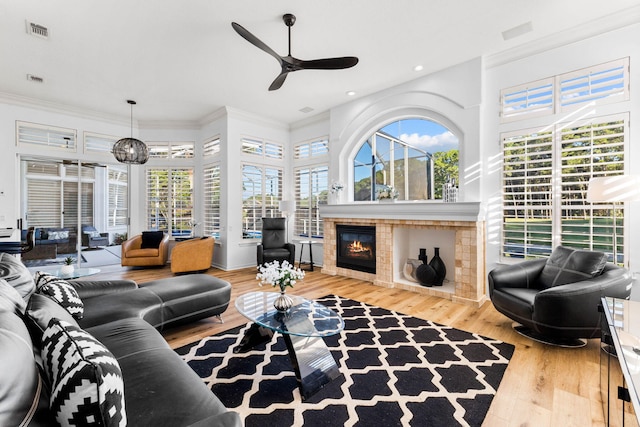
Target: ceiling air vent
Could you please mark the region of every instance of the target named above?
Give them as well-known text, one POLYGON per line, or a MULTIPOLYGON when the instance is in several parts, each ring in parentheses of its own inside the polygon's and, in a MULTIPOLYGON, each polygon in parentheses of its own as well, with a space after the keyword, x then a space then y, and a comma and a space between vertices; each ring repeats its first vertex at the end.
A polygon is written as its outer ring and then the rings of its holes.
POLYGON ((33 82, 40 83, 44 83, 44 78, 37 76, 29 74, 27 74, 27 80, 33 82))
POLYGON ((46 39, 48 39, 48 28, 33 22, 26 21, 26 29, 28 34, 38 37, 46 39))

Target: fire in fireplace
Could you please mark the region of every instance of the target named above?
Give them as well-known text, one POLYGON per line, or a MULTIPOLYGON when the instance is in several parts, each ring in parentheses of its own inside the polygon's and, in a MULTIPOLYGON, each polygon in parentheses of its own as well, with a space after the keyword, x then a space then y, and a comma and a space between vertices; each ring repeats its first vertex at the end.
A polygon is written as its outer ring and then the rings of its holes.
POLYGON ((369 273, 376 274, 376 231, 375 226, 342 225, 338 224, 336 226, 337 237, 336 241, 337 245, 337 253, 336 266, 369 273))

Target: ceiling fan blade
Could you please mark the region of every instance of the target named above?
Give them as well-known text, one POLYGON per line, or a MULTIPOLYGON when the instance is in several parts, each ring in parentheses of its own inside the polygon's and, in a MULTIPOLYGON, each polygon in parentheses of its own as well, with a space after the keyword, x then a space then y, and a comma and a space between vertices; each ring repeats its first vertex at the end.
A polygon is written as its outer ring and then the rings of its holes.
POLYGON ((267 45, 239 24, 232 21, 232 26, 237 33, 252 44, 262 50, 266 52, 278 60, 279 63, 282 64, 282 59, 280 55, 279 55, 267 45))
POLYGON ((337 69, 343 69, 350 68, 354 66, 358 63, 358 57, 340 57, 338 58, 331 58, 312 60, 298 60, 299 62, 297 64, 300 68, 307 69, 330 70, 337 69))
POLYGON ((271 91, 278 90, 283 84, 288 74, 288 71, 284 71, 276 77, 276 78, 269 87, 268 91, 271 91))

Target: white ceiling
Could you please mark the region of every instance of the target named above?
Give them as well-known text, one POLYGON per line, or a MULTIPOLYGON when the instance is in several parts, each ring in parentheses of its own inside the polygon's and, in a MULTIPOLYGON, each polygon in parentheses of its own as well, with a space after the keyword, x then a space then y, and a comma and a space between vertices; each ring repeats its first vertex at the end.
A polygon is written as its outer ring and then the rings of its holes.
POLYGON ((140 122, 196 122, 225 105, 286 123, 299 121, 351 100, 344 93, 351 90, 362 96, 477 57, 497 58, 506 50, 512 55, 552 36, 569 40, 574 29, 581 34, 587 29, 612 27, 625 16, 638 16, 638 0, 251 0, 0 0, 0 98, 23 101, 33 99, 63 108, 122 118, 129 116, 128 98, 138 101, 133 116, 140 122), (354 68, 334 71, 303 70, 290 74, 280 91, 266 90, 281 69, 275 59, 242 39, 230 26, 235 20, 281 55, 287 54, 287 29, 281 18, 284 13, 294 13, 298 19, 292 30, 292 55, 302 59, 357 55, 361 61, 354 68), (26 20, 49 28, 50 38, 46 40, 27 35, 26 20), (501 32, 528 22, 532 23, 533 31, 506 41, 501 32), (44 78, 44 84, 27 81, 27 73, 44 78), (412 70, 419 63, 425 68, 419 72, 412 70), (306 107, 314 109, 309 113, 299 112, 306 107))

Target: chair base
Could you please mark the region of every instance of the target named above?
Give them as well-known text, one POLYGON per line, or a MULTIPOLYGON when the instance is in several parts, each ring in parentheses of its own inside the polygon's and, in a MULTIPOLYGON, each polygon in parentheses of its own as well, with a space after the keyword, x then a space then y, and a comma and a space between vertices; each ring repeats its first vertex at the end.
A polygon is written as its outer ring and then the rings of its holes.
POLYGON ((549 345, 567 348, 580 348, 586 346, 587 342, 586 339, 555 337, 542 335, 518 323, 513 323, 512 326, 514 330, 519 334, 537 342, 549 345))

